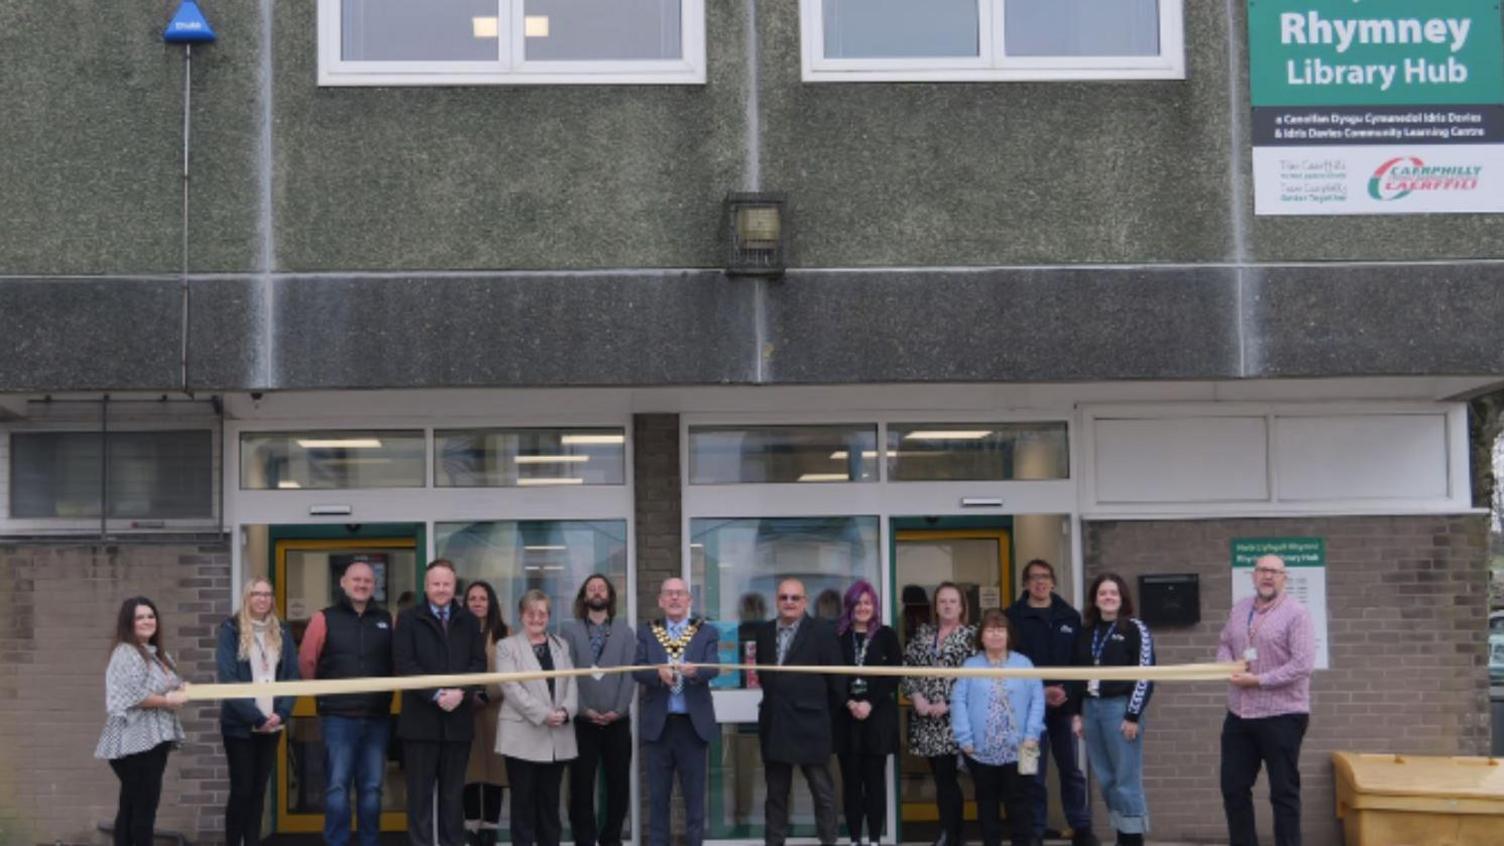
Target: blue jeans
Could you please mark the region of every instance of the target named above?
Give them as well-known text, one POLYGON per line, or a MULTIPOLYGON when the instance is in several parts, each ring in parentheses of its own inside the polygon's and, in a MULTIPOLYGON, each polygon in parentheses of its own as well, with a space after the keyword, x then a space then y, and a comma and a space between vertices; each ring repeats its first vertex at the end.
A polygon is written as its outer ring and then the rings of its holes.
POLYGON ((1144 724, 1140 720, 1139 733, 1132 743, 1123 738, 1121 726, 1127 711, 1128 697, 1113 697, 1108 699, 1089 698, 1085 701, 1083 715, 1085 739, 1090 767, 1100 786, 1104 801, 1110 811, 1111 823, 1116 831, 1129 834, 1141 834, 1149 831, 1149 822, 1142 781, 1142 753, 1144 742, 1144 724))
POLYGON ((1069 825, 1074 831, 1089 831, 1091 827, 1091 812, 1087 792, 1085 775, 1078 764, 1076 738, 1071 729, 1072 717, 1062 708, 1053 708, 1046 711, 1045 729, 1040 738, 1041 755, 1033 789, 1034 813, 1034 834, 1041 839, 1045 831, 1048 814, 1048 797, 1047 780, 1049 759, 1053 757, 1058 768, 1062 807, 1069 825))
POLYGON ((350 717, 327 715, 321 718, 325 757, 325 815, 324 834, 326 846, 346 846, 350 843, 351 817, 350 786, 353 780, 356 797, 357 828, 360 846, 378 846, 383 784, 391 721, 389 717, 350 717))

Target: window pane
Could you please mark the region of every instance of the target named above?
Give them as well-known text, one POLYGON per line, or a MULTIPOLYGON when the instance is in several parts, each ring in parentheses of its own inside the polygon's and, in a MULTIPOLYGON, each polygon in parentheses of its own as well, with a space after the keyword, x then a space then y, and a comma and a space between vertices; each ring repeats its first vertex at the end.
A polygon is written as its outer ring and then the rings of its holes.
POLYGON ((670 60, 682 57, 681 22, 681 0, 525 0, 526 59, 535 61, 648 60, 670 60))
POLYGON ((241 489, 329 489, 407 487, 424 487, 425 441, 422 431, 340 431, 276 432, 244 433, 241 439, 241 489))
POLYGON ((542 485, 615 485, 624 483, 624 429, 494 429, 490 430, 452 430, 435 432, 435 485, 441 487, 500 487, 542 485))
POLYGON ((823 8, 825 58, 975 57, 980 55, 978 0, 825 0, 823 8))
POLYGON ((497 593, 503 619, 515 633, 517 624, 517 603, 526 591, 537 588, 549 596, 551 603, 550 629, 556 631, 560 622, 571 617, 573 600, 583 580, 596 571, 605 574, 617 590, 617 615, 628 620, 626 521, 560 521, 492 521, 436 523, 435 535, 437 556, 453 561, 462 580, 467 583, 485 579, 497 593))
POLYGON ((496 61, 498 57, 498 0, 342 0, 342 59, 352 61, 496 61))
POLYGON ((889 426, 887 435, 889 479, 895 481, 1040 480, 1069 478, 1069 467, 1066 423, 1018 424, 969 424, 894 424, 889 426))
MULTIPOLYGON (((125 519, 188 519, 214 516, 212 434, 206 430, 117 432, 109 433, 109 517, 125 519)), ((96 432, 13 433, 10 493, 12 518, 96 518, 100 515, 100 434, 96 432)))
POLYGON ((783 426, 757 428, 735 427, 698 427, 690 430, 691 484, 773 483, 874 481, 877 475, 875 426, 783 426))
POLYGON ((1160 54, 1158 0, 1006 0, 1004 28, 1006 54, 1010 56, 1156 56, 1160 54))
MULTIPOLYGON (((778 580, 790 576, 803 580, 810 615, 833 619, 840 614, 842 595, 855 579, 863 578, 880 587, 878 525, 876 516, 755 519, 698 518, 691 521, 691 588, 695 595, 693 610, 719 625, 723 661, 736 657, 755 664, 755 649, 749 651, 759 623, 777 616, 775 597, 778 580)), ((757 724, 723 724, 720 742, 712 745, 710 758, 711 810, 706 833, 709 838, 762 839, 763 831, 764 772, 757 742, 757 724)), ((791 797, 792 836, 814 837, 814 815, 808 792, 797 785, 791 797)), ((727 672, 711 683, 715 689, 757 688, 760 681, 740 672, 727 672)), ((888 607, 883 597, 879 609, 888 607)))

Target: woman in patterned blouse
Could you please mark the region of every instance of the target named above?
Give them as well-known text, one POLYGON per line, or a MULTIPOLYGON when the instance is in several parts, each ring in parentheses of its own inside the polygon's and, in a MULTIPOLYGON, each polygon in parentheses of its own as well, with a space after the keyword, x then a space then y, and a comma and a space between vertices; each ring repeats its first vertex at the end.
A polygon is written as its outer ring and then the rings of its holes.
MULTIPOLYGON (((952 722, 956 741, 964 755, 975 785, 978 820, 982 830, 984 846, 1001 846, 1003 825, 999 815, 1000 804, 1006 806, 1013 846, 1029 846, 1033 832, 1032 776, 1018 772, 1022 748, 1037 756, 1038 739, 1044 728, 1045 701, 1042 682, 1037 679, 1009 678, 964 678, 957 680, 952 693, 952 722)), ((1030 659, 1009 648, 1015 640, 1013 623, 1000 609, 990 609, 983 613, 977 637, 978 652, 962 665, 971 668, 1033 668, 1030 659)))
POLYGON ((187 700, 186 686, 176 673, 173 661, 164 649, 157 607, 146 597, 132 597, 123 603, 118 616, 114 647, 106 673, 106 701, 107 719, 94 756, 108 761, 122 784, 113 834, 115 846, 152 846, 155 821, 169 749, 184 740, 183 729, 176 712, 187 700))
MULTIPOLYGON (((910 753, 928 760, 935 783, 936 801, 940 819, 940 833, 935 846, 960 846, 964 801, 958 780, 957 765, 958 749, 952 731, 949 704, 954 679, 916 676, 904 679, 905 691, 912 703, 908 731, 910 753)), ((931 604, 932 623, 922 624, 907 643, 904 665, 918 667, 958 667, 973 653, 975 629, 967 624, 967 606, 959 586, 947 580, 935 589, 931 604)))

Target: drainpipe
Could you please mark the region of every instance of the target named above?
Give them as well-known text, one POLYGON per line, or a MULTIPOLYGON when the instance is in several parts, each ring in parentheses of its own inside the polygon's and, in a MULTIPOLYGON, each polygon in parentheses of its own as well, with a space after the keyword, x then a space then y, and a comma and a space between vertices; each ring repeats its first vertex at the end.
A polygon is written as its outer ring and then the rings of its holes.
POLYGON ((190 243, 189 232, 189 204, 191 135, 191 54, 193 43, 213 43, 217 36, 194 0, 183 0, 164 31, 164 41, 170 44, 183 44, 184 51, 182 170, 180 286, 181 306, 180 383, 182 391, 191 396, 189 381, 189 355, 190 301, 189 266, 190 243))

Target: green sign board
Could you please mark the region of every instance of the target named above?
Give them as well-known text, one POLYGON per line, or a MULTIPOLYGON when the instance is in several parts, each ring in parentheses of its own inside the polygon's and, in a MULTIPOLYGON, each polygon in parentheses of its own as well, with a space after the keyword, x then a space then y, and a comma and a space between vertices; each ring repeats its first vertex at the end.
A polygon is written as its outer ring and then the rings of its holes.
POLYGON ((1251 97, 1253 106, 1388 105, 1471 105, 1504 103, 1504 24, 1499 0, 1248 0, 1251 97))
POLYGON ((1258 558, 1270 554, 1278 555, 1285 561, 1287 568, 1302 567, 1326 567, 1324 538, 1314 537, 1286 537, 1282 538, 1234 538, 1231 543, 1232 564, 1234 568, 1253 568, 1258 558))

